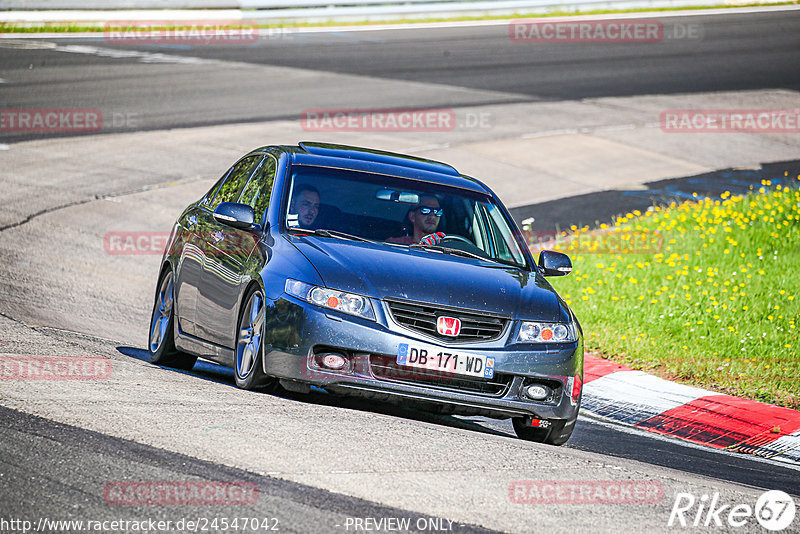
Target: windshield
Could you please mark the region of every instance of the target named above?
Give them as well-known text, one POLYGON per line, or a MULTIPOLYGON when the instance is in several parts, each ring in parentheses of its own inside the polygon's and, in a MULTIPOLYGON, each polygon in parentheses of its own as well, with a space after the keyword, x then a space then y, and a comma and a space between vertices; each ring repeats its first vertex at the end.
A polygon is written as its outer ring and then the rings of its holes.
POLYGON ((284 208, 284 227, 288 230, 312 230, 327 237, 368 240, 392 246, 420 246, 421 237, 437 232, 445 234, 440 243, 422 246, 446 253, 477 258, 526 268, 527 263, 517 238, 503 213, 489 196, 460 189, 374 174, 312 167, 294 167, 289 186, 288 201, 284 208))

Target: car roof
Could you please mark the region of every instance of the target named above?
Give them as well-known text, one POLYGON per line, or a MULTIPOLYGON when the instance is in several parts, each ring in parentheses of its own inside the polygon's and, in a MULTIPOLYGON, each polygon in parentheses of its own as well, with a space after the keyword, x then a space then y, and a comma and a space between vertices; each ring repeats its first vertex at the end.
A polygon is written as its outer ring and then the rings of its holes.
POLYGON ((453 167, 442 162, 396 153, 346 145, 312 142, 301 142, 296 146, 269 146, 258 149, 252 152, 276 150, 289 153, 292 164, 324 167, 382 174, 418 180, 483 193, 490 193, 489 189, 481 182, 471 177, 461 174, 453 167))

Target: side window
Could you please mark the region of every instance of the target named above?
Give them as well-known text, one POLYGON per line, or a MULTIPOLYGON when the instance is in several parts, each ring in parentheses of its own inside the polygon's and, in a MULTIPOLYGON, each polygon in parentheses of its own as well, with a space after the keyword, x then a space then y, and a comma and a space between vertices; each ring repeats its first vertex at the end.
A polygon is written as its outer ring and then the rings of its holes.
POLYGON ((240 161, 232 168, 227 178, 220 187, 212 201, 208 203, 209 209, 213 211, 221 202, 234 202, 238 199, 241 192, 247 182, 250 175, 255 167, 260 161, 262 156, 251 156, 240 161))
POLYGON ((506 261, 513 261, 514 258, 512 258, 505 240, 501 235, 501 232, 494 220, 490 219, 490 228, 495 242, 497 246, 497 257, 506 261))
POLYGON ((484 205, 478 203, 474 203, 473 222, 473 236, 477 246, 491 257, 495 255, 493 243, 494 236, 490 230, 489 225, 489 216, 484 205))
POLYGON ((493 240, 497 246, 497 257, 506 261, 511 261, 520 264, 524 263, 524 256, 517 246, 517 242, 508 225, 503 219, 503 217, 499 210, 494 206, 490 206, 488 210, 489 214, 489 225, 493 240))
POLYGON ((211 189, 203 196, 202 205, 208 207, 210 203, 214 198, 217 191, 222 184, 230 173, 232 168, 226 171, 217 181, 211 189))
POLYGON ((271 191, 277 168, 277 163, 274 157, 268 155, 242 191, 239 202, 250 205, 254 209, 256 223, 261 224, 270 200, 271 191))
POLYGON ((490 253, 488 243, 485 242, 482 221, 479 217, 479 215, 477 208, 473 213, 472 230, 473 236, 476 246, 485 252, 490 253))

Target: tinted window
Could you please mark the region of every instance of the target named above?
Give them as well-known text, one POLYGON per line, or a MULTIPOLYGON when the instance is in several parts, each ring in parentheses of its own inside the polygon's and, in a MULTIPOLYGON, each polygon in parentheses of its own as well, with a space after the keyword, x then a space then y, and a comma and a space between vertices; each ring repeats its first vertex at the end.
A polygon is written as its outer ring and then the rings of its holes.
POLYGON ((222 202, 236 202, 240 195, 252 172, 263 156, 251 156, 240 161, 234 166, 226 179, 217 192, 215 197, 209 204, 209 208, 213 211, 222 202))
POLYGON ((497 258, 507 262, 511 262, 520 263, 524 261, 523 255, 518 246, 517 241, 514 237, 511 229, 508 225, 499 209, 493 205, 487 205, 488 219, 491 231, 496 248, 495 252, 497 258))
POLYGON ((257 223, 261 224, 263 218, 266 210, 269 205, 270 197, 277 166, 276 160, 268 155, 261 165, 244 188, 240 197, 239 202, 245 203, 253 207, 257 223))
POLYGON ((491 197, 483 193, 413 180, 367 173, 298 165, 294 167, 284 210, 284 223, 286 229, 322 229, 341 232, 391 246, 419 244, 413 223, 419 220, 424 221, 422 229, 424 233, 443 232, 447 236, 441 248, 464 252, 473 257, 525 268, 528 262, 511 224, 491 197), (318 204, 314 209, 303 209, 300 195, 310 190, 318 204), (427 212, 423 214, 420 210, 427 207, 427 212), (428 206, 435 206, 437 214, 428 206))
POLYGON ((214 185, 204 196, 201 204, 207 207, 213 198, 214 198, 217 191, 222 184, 230 173, 232 169, 228 169, 214 185))

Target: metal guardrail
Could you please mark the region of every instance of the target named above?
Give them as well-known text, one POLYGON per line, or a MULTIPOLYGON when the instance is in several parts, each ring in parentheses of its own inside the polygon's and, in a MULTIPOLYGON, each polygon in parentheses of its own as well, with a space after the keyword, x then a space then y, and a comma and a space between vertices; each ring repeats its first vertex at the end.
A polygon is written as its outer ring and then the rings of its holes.
MULTIPOLYGON (((550 0, 546 2, 526 0, 0 0, 0 10, 96 10, 100 11, 153 9, 154 10, 177 9, 229 9, 252 10, 287 10, 299 8, 323 8, 327 10, 337 10, 343 6, 379 6, 383 9, 391 10, 428 8, 435 9, 448 7, 459 9, 508 9, 540 6, 544 4, 570 6, 576 2, 572 0, 550 0)), ((599 3, 611 5, 652 4, 679 6, 685 4, 687 0, 603 0, 599 3)), ((714 3, 707 0, 703 4, 714 3)))
MULTIPOLYGON (((470 4, 473 0, 316 0, 0 0, 0 9, 7 10, 103 10, 136 9, 233 9, 256 10, 287 9, 313 7, 330 9, 342 6, 373 5, 383 5, 389 7, 394 7, 411 4, 470 4)), ((482 3, 506 3, 501 0, 489 0, 482 3)))
MULTIPOLYGON (((709 5, 709 0, 0 0, 0 22, 101 22, 109 20, 185 20, 241 20, 249 22, 274 22, 303 20, 312 22, 329 21, 376 21, 403 18, 427 18, 465 16, 531 14, 559 11, 571 12, 599 9, 677 8, 709 5)), ((749 0, 752 5, 769 0, 749 0)))

